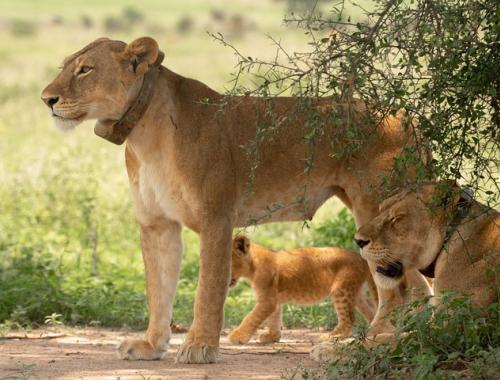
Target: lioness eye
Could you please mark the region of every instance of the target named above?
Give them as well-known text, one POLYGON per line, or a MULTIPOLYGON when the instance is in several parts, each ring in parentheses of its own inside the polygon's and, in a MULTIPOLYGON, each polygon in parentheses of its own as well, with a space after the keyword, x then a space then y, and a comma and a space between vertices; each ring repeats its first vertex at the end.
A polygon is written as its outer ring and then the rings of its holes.
POLYGON ((79 72, 78 70, 78 75, 85 74, 89 72, 94 68, 90 66, 84 66, 86 65, 82 66, 81 65, 79 72))

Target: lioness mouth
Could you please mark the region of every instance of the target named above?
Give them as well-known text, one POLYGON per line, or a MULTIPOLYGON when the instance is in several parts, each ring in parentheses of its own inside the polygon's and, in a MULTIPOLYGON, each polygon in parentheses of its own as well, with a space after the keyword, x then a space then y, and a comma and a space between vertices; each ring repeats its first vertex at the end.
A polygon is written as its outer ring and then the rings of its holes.
POLYGON ((78 116, 74 117, 68 117, 59 115, 54 112, 53 111, 51 116, 56 119, 63 120, 78 120, 82 119, 85 115, 87 113, 83 113, 78 116))
POLYGON ((403 266, 401 262, 398 261, 390 264, 386 267, 377 266, 376 271, 381 274, 387 277, 392 278, 397 278, 402 276, 403 272, 403 266))

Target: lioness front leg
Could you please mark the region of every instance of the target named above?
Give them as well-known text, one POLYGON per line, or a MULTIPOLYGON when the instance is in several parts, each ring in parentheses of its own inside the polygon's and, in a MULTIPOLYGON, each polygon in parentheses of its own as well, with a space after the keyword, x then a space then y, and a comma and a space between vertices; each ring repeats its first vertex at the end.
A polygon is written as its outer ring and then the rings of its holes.
MULTIPOLYGON (((432 294, 432 290, 424 276, 415 270, 408 270, 401 281, 391 289, 390 286, 382 287, 377 283, 377 289, 379 296, 379 303, 377 311, 370 325, 368 335, 373 336, 381 334, 390 334, 394 332, 395 328, 390 321, 390 315, 394 310, 403 305, 423 298, 432 294)), ((371 275, 376 276, 375 270, 371 275)), ((393 284, 393 282, 389 282, 388 285, 393 284)))
POLYGON ((163 219, 157 219, 154 224, 147 226, 141 224, 141 241, 146 277, 146 288, 149 311, 149 323, 145 340, 125 340, 119 347, 119 355, 122 359, 135 360, 152 360, 161 359, 167 351, 171 333, 170 326, 173 305, 179 274, 182 253, 181 224, 163 219))
POLYGON ((194 308, 194 319, 184 342, 177 354, 176 363, 214 363, 217 358, 220 334, 223 323, 223 307, 228 288, 230 277, 232 226, 228 219, 218 220, 207 218, 212 225, 201 228, 200 239, 201 246, 199 278, 194 308))

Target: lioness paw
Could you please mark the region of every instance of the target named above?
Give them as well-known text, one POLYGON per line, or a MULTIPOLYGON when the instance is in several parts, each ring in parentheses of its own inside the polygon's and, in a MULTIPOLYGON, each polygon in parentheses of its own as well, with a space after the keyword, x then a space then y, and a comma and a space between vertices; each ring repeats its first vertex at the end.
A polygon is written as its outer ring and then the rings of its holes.
POLYGON ((187 343, 180 347, 179 351, 177 353, 175 361, 176 363, 187 364, 202 364, 215 363, 217 359, 218 351, 218 347, 210 346, 204 343, 187 343))
POLYGON ((168 349, 168 345, 161 346, 161 349, 154 349, 152 345, 148 341, 142 340, 125 340, 119 345, 118 350, 118 354, 121 359, 128 360, 157 360, 162 359, 165 355, 168 349))
POLYGON ((237 329, 234 329, 229 335, 229 340, 234 344, 243 344, 247 343, 250 339, 251 335, 237 329))

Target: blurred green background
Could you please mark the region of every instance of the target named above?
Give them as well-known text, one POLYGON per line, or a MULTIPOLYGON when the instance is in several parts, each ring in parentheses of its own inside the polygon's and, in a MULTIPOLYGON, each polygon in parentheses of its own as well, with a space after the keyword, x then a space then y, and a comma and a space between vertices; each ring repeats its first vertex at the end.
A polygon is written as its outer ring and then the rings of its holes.
MULTIPOLYGON (((291 51, 307 50, 307 36, 296 28, 283 25, 283 17, 290 11, 303 12, 317 1, 283 0, 168 0, 126 1, 0 0, 0 326, 5 329, 43 324, 47 316, 64 323, 143 328, 148 324, 144 290, 144 274, 137 227, 133 213, 124 163, 124 148, 113 145, 95 136, 92 122, 86 122, 71 133, 63 133, 55 129, 40 98, 41 91, 55 75, 63 58, 102 35, 128 42, 146 34, 157 39, 166 57, 163 64, 179 74, 201 80, 216 90, 223 91, 228 87, 236 58, 231 50, 214 41, 206 32, 221 33, 248 56, 271 57, 275 50, 266 35, 278 38, 291 51)), ((257 242, 278 249, 309 245, 334 245, 351 247, 354 228, 351 218, 338 201, 330 200, 320 210, 309 226, 299 223, 272 224, 247 229, 246 233, 257 242)), ((185 247, 182 270, 174 312, 174 321, 183 324, 190 324, 198 269, 198 236, 186 229, 183 234, 185 247)), ((313 307, 285 307, 284 321, 287 326, 330 326, 336 322, 329 301, 313 307)), ((248 284, 240 283, 229 295, 226 305, 226 326, 237 325, 254 304, 248 284)), ((317 8, 328 13, 328 5, 321 3, 317 8)))

